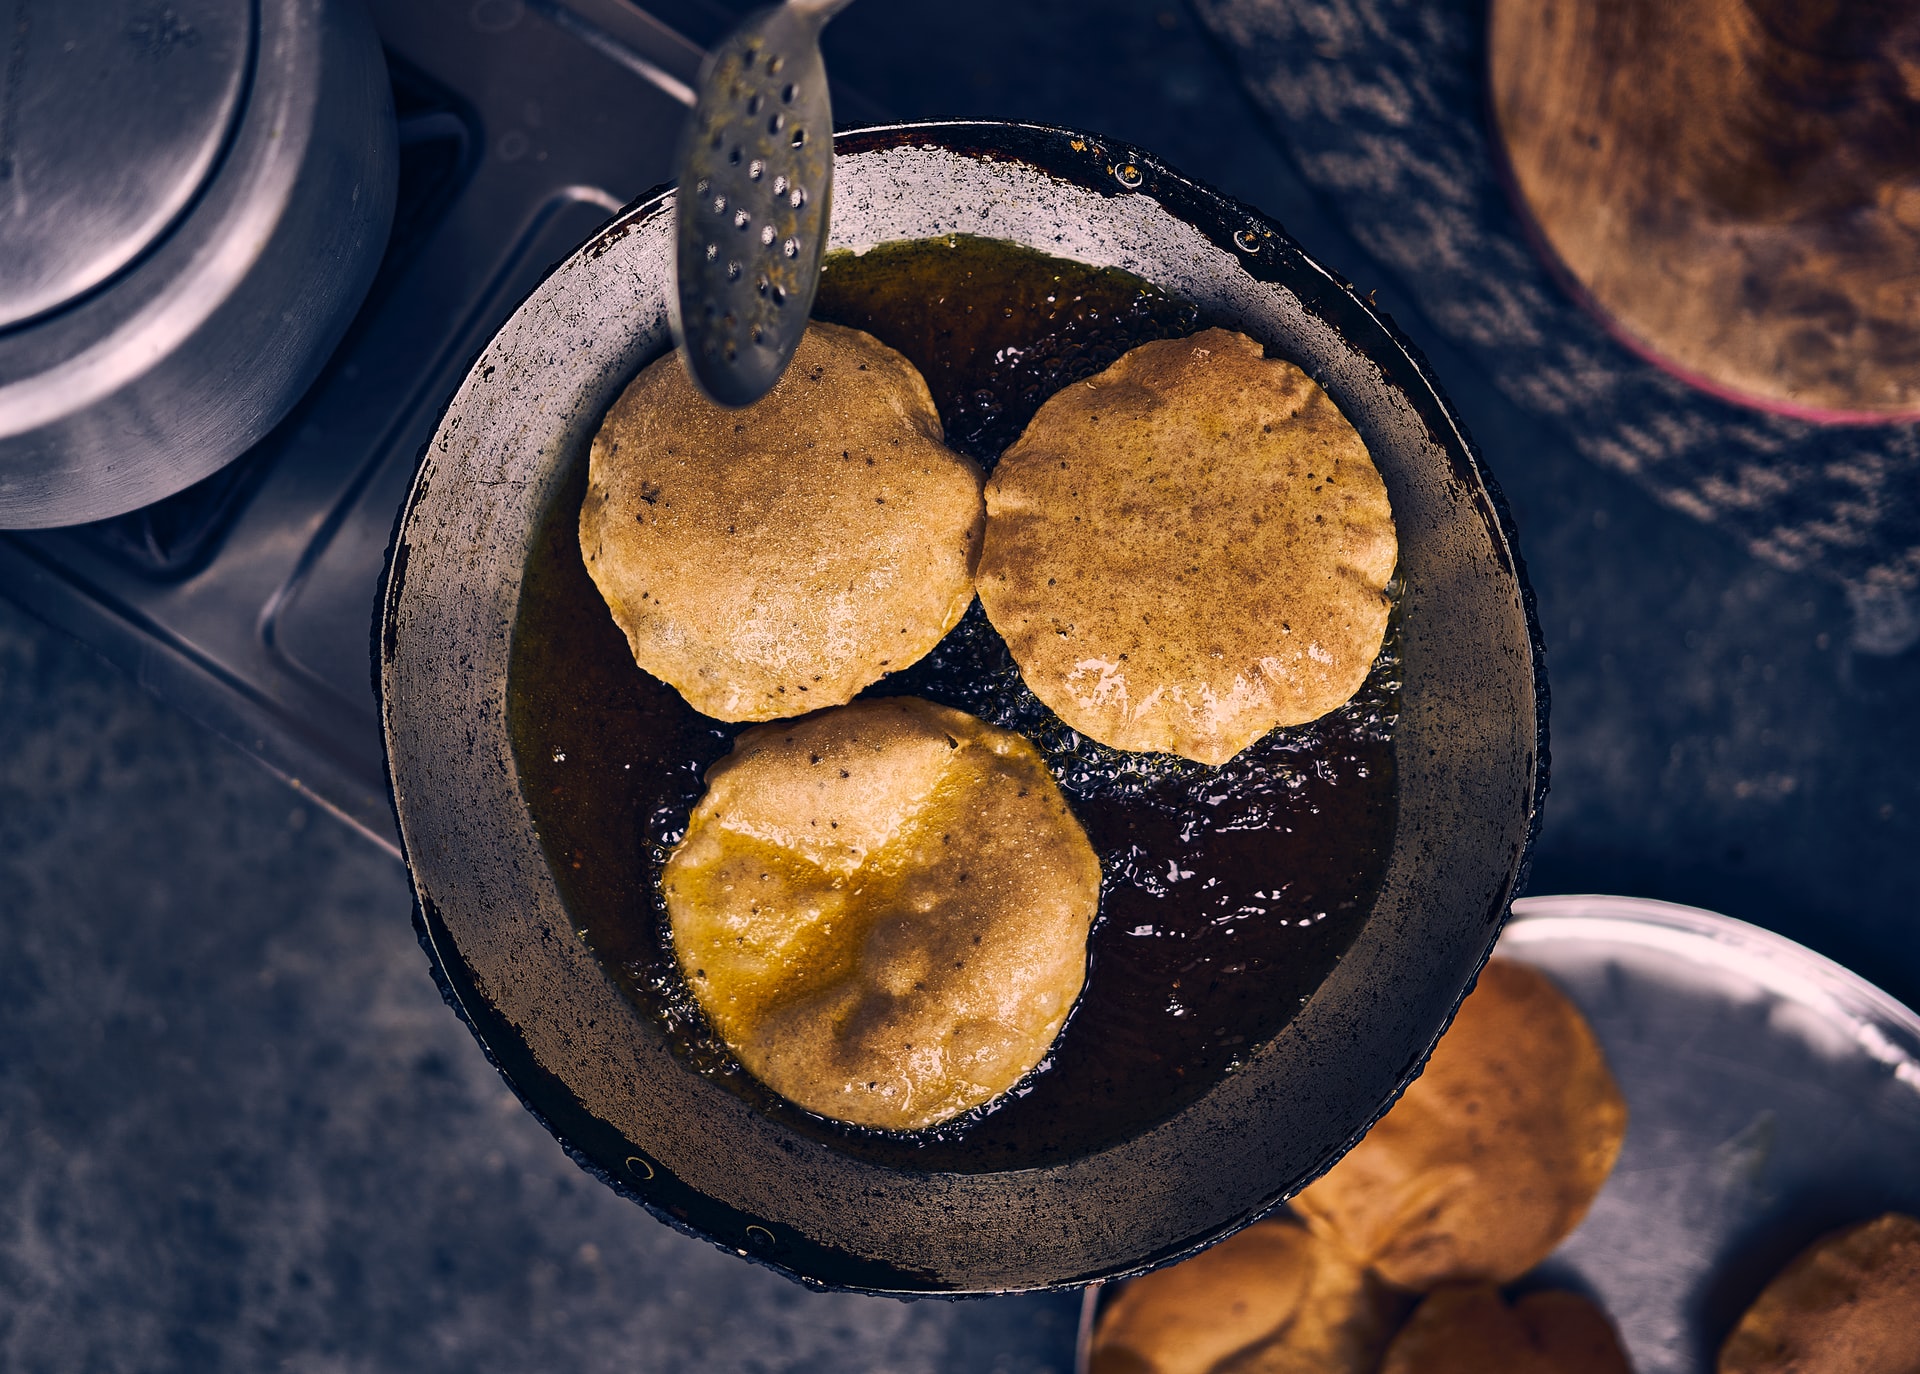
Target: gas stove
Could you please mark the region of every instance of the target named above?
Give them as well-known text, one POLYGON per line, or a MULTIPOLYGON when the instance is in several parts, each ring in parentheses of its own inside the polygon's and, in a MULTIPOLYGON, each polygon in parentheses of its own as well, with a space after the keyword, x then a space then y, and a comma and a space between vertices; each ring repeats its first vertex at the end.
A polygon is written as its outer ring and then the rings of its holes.
MULTIPOLYGON (((236 461, 176 495, 120 517, 63 529, 0 534, 0 590, 85 641, 159 695, 235 743, 379 843, 397 852, 370 676, 369 640, 388 539, 423 446, 470 361, 543 274, 631 199, 668 180, 703 53, 751 6, 710 0, 513 0, 369 0, 391 76, 400 147, 399 191, 393 229, 373 287, 323 372, 284 421, 236 461)), ((838 86, 834 109, 841 122, 875 122, 883 112, 838 86)))

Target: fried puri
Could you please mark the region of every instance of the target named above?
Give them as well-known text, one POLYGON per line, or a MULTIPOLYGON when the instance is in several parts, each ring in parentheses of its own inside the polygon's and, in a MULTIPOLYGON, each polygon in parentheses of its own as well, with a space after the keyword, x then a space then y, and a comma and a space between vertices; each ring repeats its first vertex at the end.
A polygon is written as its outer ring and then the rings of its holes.
POLYGON ((1104 1307, 1092 1346, 1091 1374, 1372 1374, 1389 1335, 1401 1301, 1342 1252, 1293 1222, 1274 1221, 1255 1224, 1194 1258, 1130 1282, 1104 1307))
POLYGON ((708 775, 708 788, 662 875, 676 958, 709 1022, 753 1075, 787 1099, 825 1116, 884 1130, 922 1129, 970 1110, 1003 1093, 1043 1059, 1081 990, 1101 879, 1098 858, 1031 743, 956 710, 904 697, 857 702, 799 720, 747 730, 708 775))
POLYGON ((1801 1254, 1767 1286, 1724 1343, 1718 1360, 1718 1374, 1911 1374, 1920 1369, 1920 1219, 1891 1212, 1875 1220, 1827 1235, 1801 1254))
POLYGON ((1446 1285, 1425 1298, 1389 1348, 1379 1374, 1607 1374, 1631 1374, 1631 1366, 1606 1315, 1590 1301, 1573 1293, 1553 1291, 1531 1293, 1509 1306, 1492 1285, 1446 1285))
POLYGON ((697 711, 725 721, 778 719, 845 702, 874 681, 923 657, 961 617, 969 603, 984 517, 978 469, 942 444, 942 427, 925 383, 906 358, 860 331, 815 322, 802 339, 792 365, 766 398, 742 411, 723 410, 700 396, 676 357, 664 357, 642 371, 615 403, 592 442, 579 528, 582 557, 641 668, 673 685, 697 711))
POLYGON ((1539 1263, 1581 1220, 1612 1168, 1625 1134, 1627 1108, 1591 1030, 1575 1006, 1542 974, 1521 964, 1496 959, 1488 964, 1422 1073, 1371 1131, 1328 1172, 1292 1201, 1313 1229, 1342 1244, 1392 1284, 1419 1291, 1450 1281, 1509 1282, 1539 1263))
POLYGON ((1009 646, 1029 688, 1075 730, 1118 749, 1172 752, 1210 765, 1223 763, 1273 728, 1312 720, 1348 701, 1363 681, 1383 643, 1398 545, 1385 486, 1358 433, 1317 385, 1291 363, 1266 359, 1257 341, 1212 328, 1189 338, 1148 343, 1127 353, 1102 374, 1053 395, 1002 458, 986 488, 987 526, 977 583, 984 609, 1009 646))

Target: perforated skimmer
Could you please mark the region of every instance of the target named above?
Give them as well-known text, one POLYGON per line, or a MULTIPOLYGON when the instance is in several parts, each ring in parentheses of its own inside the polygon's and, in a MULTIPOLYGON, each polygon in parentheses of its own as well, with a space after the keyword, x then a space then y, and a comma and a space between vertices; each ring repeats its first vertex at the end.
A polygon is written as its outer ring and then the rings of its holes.
POLYGON ((792 0, 756 14, 725 40, 707 62, 681 160, 675 229, 677 292, 674 330, 692 376, 712 400, 729 407, 747 406, 766 394, 785 370, 805 328, 816 290, 829 221, 832 168, 832 115, 819 37, 827 21, 851 0, 792 0))

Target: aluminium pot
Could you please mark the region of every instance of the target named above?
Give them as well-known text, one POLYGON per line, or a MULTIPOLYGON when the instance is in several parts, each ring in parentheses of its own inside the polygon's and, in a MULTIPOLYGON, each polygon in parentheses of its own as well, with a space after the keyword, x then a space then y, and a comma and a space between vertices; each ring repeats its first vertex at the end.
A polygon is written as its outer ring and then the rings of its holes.
POLYGON ((814 1285, 906 1295, 1073 1287, 1178 1259, 1259 1217, 1329 1166, 1385 1109, 1419 1068, 1491 951, 1525 867, 1545 783, 1545 683, 1531 596, 1500 496, 1422 360, 1383 317, 1262 216, 1113 141, 1030 125, 947 122, 838 134, 831 249, 962 232, 1011 241, 1090 264, 1125 268, 1295 359, 1324 386, 1367 441, 1391 496, 1400 539, 1403 693, 1396 732, 1397 816, 1382 889, 1346 956, 1280 1032, 1187 1108, 1126 1140, 1061 1162, 964 1173, 894 1167, 850 1156, 761 1112, 676 1058, 663 1031, 623 996, 576 933, 523 800, 507 727, 508 647, 536 522, 550 497, 576 470, 607 407, 639 369, 671 348, 673 193, 642 198, 551 272, 476 360, 430 443, 396 530, 374 648, 392 796, 417 899, 416 922, 443 989, 514 1090, 582 1166, 665 1221, 814 1285))
POLYGON ((235 460, 281 422, 314 382, 367 296, 386 246, 397 199, 398 138, 385 59, 363 0, 179 0, 167 5, 81 0, 33 5, 19 0, 0 34, 0 529, 46 528, 106 519, 169 497, 235 460))

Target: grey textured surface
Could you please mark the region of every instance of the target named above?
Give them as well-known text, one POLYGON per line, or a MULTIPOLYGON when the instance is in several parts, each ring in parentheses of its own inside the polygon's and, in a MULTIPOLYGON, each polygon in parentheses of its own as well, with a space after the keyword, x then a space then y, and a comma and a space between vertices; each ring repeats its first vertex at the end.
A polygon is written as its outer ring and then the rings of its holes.
MULTIPOLYGON (((436 998, 408 926, 404 877, 369 847, 77 647, 0 603, 0 1370, 258 1370, 945 1369, 1065 1372, 1072 1304, 1053 1299, 921 1305, 815 1296, 669 1232, 581 1175, 502 1091, 466 1032, 436 998)), ((1511 498, 1541 606, 1554 698, 1554 779, 1534 872, 1534 891, 1612 891, 1691 902, 1781 930, 1920 1004, 1920 941, 1912 858, 1920 849, 1920 654, 1872 658, 1849 649, 1850 608, 1833 582, 1755 561, 1733 537, 1662 505, 1627 477, 1584 460, 1563 432, 1524 413, 1424 316, 1313 196, 1186 12, 1169 3, 983 0, 974 7, 855 5, 829 30, 828 57, 899 115, 1055 119, 1127 138, 1279 217, 1315 254, 1371 289, 1433 361, 1511 498)))
POLYGON ((919 1304, 814 1293, 662 1226, 579 1171, 508 1092, 434 989, 409 922, 410 895, 400 867, 246 759, 160 705, 83 649, 0 602, 0 1364, 4 1371, 328 1371, 714 1370, 1067 1371, 1077 1305, 1073 1297, 919 1304))

